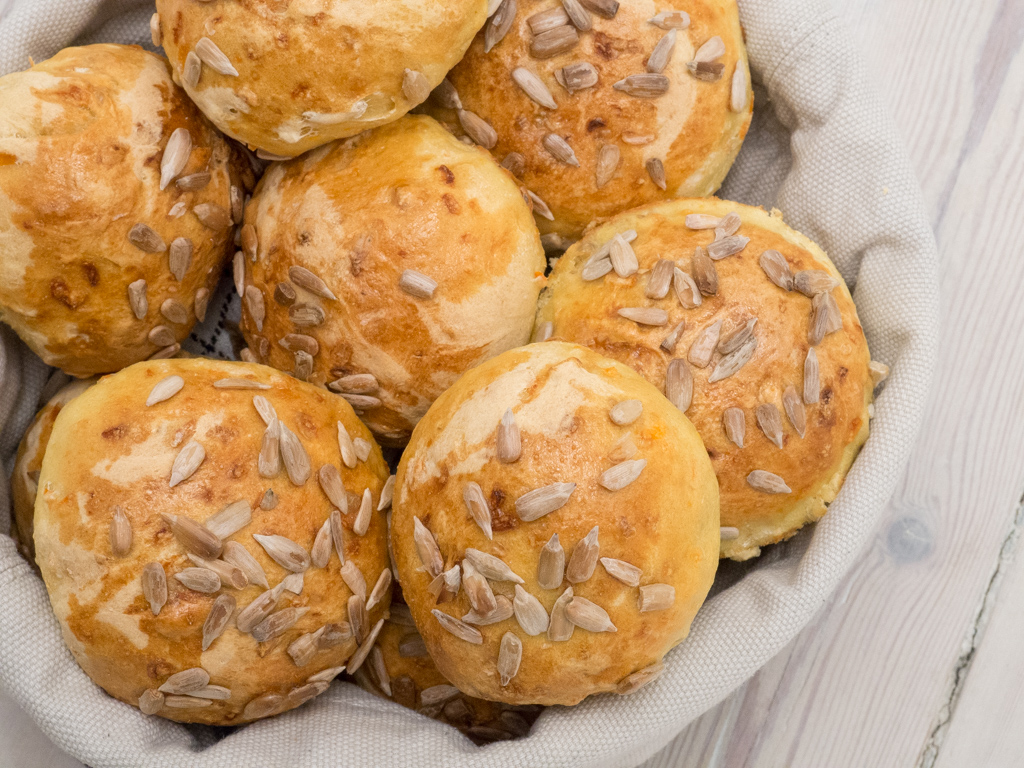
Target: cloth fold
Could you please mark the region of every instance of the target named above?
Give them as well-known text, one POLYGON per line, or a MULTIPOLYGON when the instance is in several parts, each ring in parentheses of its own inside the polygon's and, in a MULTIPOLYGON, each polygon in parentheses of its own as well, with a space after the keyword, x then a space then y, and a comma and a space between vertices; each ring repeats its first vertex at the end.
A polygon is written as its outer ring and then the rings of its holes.
MULTIPOLYGON (((340 765, 420 768, 424 765, 495 766, 630 766, 653 755, 686 724, 719 702, 789 642, 823 605, 864 546, 908 460, 929 391, 938 338, 937 256, 921 193, 898 134, 846 30, 826 0, 738 0, 755 84, 755 117, 749 136, 720 194, 742 202, 781 209, 787 221, 826 249, 853 289, 873 357, 891 365, 892 375, 877 402, 871 436, 824 520, 749 564, 723 564, 717 589, 696 618, 689 638, 667 656, 667 671, 659 681, 631 697, 601 696, 573 708, 546 709, 528 738, 477 748, 455 730, 341 683, 302 709, 230 732, 186 727, 147 716, 107 696, 82 673, 64 646, 43 585, 5 537, 0 540, 0 682, 57 745, 92 767, 136 766, 206 768, 340 765)), ((0 20, 0 74, 21 69, 69 45, 95 42, 148 43, 152 4, 135 0, 16 0, 0 20)), ((16 443, 36 407, 48 371, 8 330, 0 334, 0 457, 9 473, 16 443)), ((238 313, 228 282, 213 318, 193 334, 193 350, 228 354, 224 320, 238 313)), ((10 508, 6 479, 0 482, 0 509, 10 508)))

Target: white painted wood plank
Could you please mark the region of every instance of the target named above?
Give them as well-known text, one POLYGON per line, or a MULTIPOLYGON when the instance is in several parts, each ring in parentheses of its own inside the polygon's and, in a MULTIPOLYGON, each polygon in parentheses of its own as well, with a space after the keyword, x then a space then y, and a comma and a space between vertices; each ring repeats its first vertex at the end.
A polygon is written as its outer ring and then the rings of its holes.
MULTIPOLYGON (((951 744, 988 713, 985 680, 967 689, 978 693, 962 698, 949 731, 940 728, 964 651, 976 646, 975 624, 1024 484, 1024 469, 1018 461, 1024 447, 1024 404, 1020 384, 1024 347, 1013 334, 1005 342, 998 328, 1024 322, 1018 287, 1024 283, 1024 261, 1019 256, 1024 237, 1024 102, 1023 3, 858 0, 847 5, 857 36, 875 68, 908 144, 936 224, 943 263, 942 285, 947 307, 937 395, 906 478, 868 552, 819 619, 747 685, 685 731, 647 766, 907 766, 919 763, 927 746, 944 761, 943 748, 950 749, 949 766, 980 765, 976 749, 951 744)), ((1024 755, 1024 735, 1018 724, 994 749, 1001 755, 1024 755)), ((976 652, 994 671, 1005 667, 998 641, 990 658, 984 648, 976 652)), ((1024 667, 1003 692, 1008 699, 1024 684, 1024 667)), ((1024 621, 1006 632, 1020 634, 1024 621)), ((1005 609, 1020 615, 1014 600, 1005 609)))

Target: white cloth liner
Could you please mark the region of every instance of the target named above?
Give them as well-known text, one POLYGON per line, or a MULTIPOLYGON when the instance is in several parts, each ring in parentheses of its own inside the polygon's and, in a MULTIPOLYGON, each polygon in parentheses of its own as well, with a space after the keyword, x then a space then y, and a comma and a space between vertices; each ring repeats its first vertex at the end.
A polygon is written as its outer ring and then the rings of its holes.
MULTIPOLYGON (((529 738, 477 748, 453 729, 366 694, 353 685, 336 683, 328 693, 297 711, 230 732, 182 726, 147 716, 107 696, 83 674, 64 646, 43 585, 6 537, 0 537, 0 682, 56 744, 90 766, 214 767, 351 765, 356 766, 633 766, 655 753, 686 724, 716 704, 780 650, 820 609, 863 547, 906 464, 929 391, 938 338, 937 257, 920 191, 899 137, 845 29, 825 0, 739 0, 755 84, 757 108, 753 128, 720 196, 783 210, 787 221, 826 249, 852 287, 874 357, 892 366, 892 376, 877 403, 872 434, 826 518, 748 566, 723 565, 714 595, 700 611, 688 639, 668 656, 667 673, 656 683, 632 697, 600 696, 577 707, 546 709, 529 738)), ((125 0, 17 0, 0 21, 0 74, 26 67, 29 55, 41 61, 73 42, 149 42, 148 22, 153 3, 125 0)), ((0 335, 0 455, 9 473, 16 444, 31 417, 49 370, 5 328, 0 335)), ((228 354, 227 336, 216 325, 231 310, 222 299, 219 313, 193 336, 193 349, 228 354)), ((10 507, 6 473, 0 481, 0 509, 10 507)))

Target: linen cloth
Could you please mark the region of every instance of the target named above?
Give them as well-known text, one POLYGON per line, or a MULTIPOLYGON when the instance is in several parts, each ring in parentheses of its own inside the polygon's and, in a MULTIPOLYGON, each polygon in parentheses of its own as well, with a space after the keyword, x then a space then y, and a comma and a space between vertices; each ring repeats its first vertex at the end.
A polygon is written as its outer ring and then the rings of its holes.
MULTIPOLYGON (((0 537, 0 682, 56 744, 90 766, 231 767, 242 765, 285 766, 630 766, 649 758, 686 724, 716 704, 780 650, 820 609, 863 547, 906 464, 927 399, 938 338, 937 256, 920 191, 897 133, 847 33, 826 0, 738 0, 757 94, 754 124, 720 196, 783 210, 787 222, 816 241, 828 252, 852 287, 873 356, 891 365, 892 376, 877 402, 871 435, 825 519, 748 565, 724 564, 712 596, 695 619, 689 638, 667 657, 667 671, 659 681, 631 697, 601 696, 575 707, 546 709, 528 738, 477 748, 453 729, 366 694, 355 686, 337 681, 327 693, 302 709, 234 731, 180 726, 142 713, 107 696, 83 674, 64 646, 43 585, 6 537, 0 537)), ((0 0, 0 74, 21 69, 73 43, 113 42, 149 44, 148 22, 153 3, 134 0, 12 0, 0 0)), ((0 334, 0 457, 7 469, 0 481, 0 511, 9 508, 7 480, 17 443, 36 407, 49 370, 5 328, 0 334)), ((231 354, 223 320, 237 319, 237 301, 229 284, 222 285, 220 310, 190 339, 193 352, 231 354)))

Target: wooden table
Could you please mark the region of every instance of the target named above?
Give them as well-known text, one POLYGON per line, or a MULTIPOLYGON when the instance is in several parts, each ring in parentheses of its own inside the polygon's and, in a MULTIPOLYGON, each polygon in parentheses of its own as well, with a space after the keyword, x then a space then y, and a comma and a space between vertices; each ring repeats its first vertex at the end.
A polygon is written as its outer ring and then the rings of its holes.
MULTIPOLYGON (((935 390, 915 456, 870 545, 835 596, 812 625, 748 683, 686 730, 646 767, 678 766, 782 768, 1024 766, 1024 556, 1018 557, 1024 486, 1024 247, 1024 0, 834 0, 874 71, 908 147, 924 191, 940 247, 944 303, 942 348, 935 390)), ((80 765, 52 747, 17 707, 0 695, 0 763, 33 768, 69 768, 80 765)))

